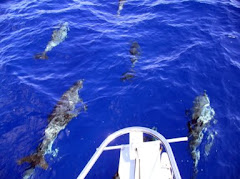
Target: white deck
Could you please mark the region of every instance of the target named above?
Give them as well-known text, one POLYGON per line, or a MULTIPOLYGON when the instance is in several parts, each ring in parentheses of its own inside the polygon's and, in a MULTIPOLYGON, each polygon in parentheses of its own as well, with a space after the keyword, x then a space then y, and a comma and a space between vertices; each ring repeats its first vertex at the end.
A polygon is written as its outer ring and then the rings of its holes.
POLYGON ((130 145, 123 145, 121 149, 119 164, 119 169, 118 171, 120 179, 160 179, 158 178, 165 179, 172 179, 173 175, 171 169, 170 161, 166 152, 162 152, 162 150, 160 147, 160 141, 143 142, 143 133, 130 133, 130 145))

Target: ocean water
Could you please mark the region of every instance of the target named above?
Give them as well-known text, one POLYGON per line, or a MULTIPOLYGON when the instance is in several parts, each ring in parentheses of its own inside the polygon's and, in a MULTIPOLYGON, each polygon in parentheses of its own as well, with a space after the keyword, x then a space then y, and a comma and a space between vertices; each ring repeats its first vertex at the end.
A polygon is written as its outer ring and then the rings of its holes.
MULTIPOLYGON (((240 2, 236 0, 197 0, 193 1, 181 0, 127 0, 118 16, 118 0, 60 0, 56 1, 44 0, 0 0, 0 7, 0 168, 0 178, 13 179, 22 178, 24 171, 29 167, 28 163, 18 166, 16 161, 35 152, 38 145, 42 140, 47 123, 47 119, 62 94, 70 88, 74 82, 80 79, 84 79, 83 89, 78 93, 89 108, 86 112, 81 113, 68 124, 64 130, 60 132, 53 144, 53 150, 58 150, 57 156, 46 155, 46 159, 49 165, 48 171, 37 167, 33 177, 37 179, 48 178, 76 178, 102 141, 111 133, 123 128, 133 126, 156 127, 158 131, 167 138, 188 136, 187 120, 184 110, 192 108, 195 97, 201 94, 206 90, 215 113, 216 124, 208 128, 217 132, 208 157, 201 156, 198 168, 199 172, 197 178, 239 178, 240 162, 240 111, 240 80, 240 2), (49 60, 37 60, 33 58, 36 53, 43 52, 51 37, 53 30, 64 22, 68 22, 70 30, 66 39, 48 53, 49 60), (121 81, 120 76, 131 68, 129 49, 135 40, 140 45, 141 54, 134 68, 136 76, 130 80, 121 81)), ((111 178, 117 170, 118 162, 118 150, 103 154, 86 178, 111 178)), ((192 168, 193 164, 187 142, 171 144, 182 178, 190 178, 193 172, 192 168)))

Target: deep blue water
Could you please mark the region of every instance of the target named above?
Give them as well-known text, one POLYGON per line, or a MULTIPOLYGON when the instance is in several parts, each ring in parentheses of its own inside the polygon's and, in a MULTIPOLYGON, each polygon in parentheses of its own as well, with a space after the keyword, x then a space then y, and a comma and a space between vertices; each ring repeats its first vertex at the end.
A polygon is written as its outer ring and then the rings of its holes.
MULTIPOLYGON (((37 168, 33 178, 76 178, 96 149, 108 134, 125 127, 134 126, 155 127, 167 138, 187 136, 188 131, 185 110, 192 107, 194 98, 206 90, 216 114, 215 118, 218 122, 211 129, 217 132, 210 154, 207 158, 201 156, 199 168, 198 178, 239 178, 240 162, 240 141, 239 137, 240 131, 240 80, 240 2, 235 0, 201 1, 127 0, 120 16, 117 16, 118 0, 111 1, 105 0, 60 0, 56 1, 44 0, 18 0, 14 1, 2 0, 0 4, 0 78, 1 82, 0 93, 0 178, 21 178, 28 164, 17 166, 17 160, 34 152, 41 141, 47 124, 47 118, 60 97, 67 90, 79 79, 85 79, 83 88, 79 94, 88 106, 88 110, 74 118, 58 136, 53 145, 53 149, 59 148, 57 158, 46 154, 46 159, 49 164, 48 170, 37 168), (48 53, 49 60, 34 60, 34 55, 44 50, 55 27, 64 22, 68 22, 70 30, 65 41, 48 53), (135 66, 136 77, 129 81, 122 82, 120 78, 122 73, 126 72, 131 65, 129 51, 131 44, 134 40, 138 42, 141 48, 141 55, 135 66)), ((111 178, 117 170, 118 160, 118 152, 114 151, 111 155, 105 153, 91 171, 87 178, 111 178)), ((189 178, 192 174, 192 161, 187 142, 172 144, 173 150, 182 178, 189 178)))

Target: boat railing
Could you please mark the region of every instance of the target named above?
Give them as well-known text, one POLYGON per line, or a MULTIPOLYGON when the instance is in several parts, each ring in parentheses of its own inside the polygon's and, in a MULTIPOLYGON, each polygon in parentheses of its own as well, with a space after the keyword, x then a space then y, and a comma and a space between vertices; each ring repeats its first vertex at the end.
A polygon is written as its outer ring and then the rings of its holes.
POLYGON ((162 145, 163 145, 168 155, 170 163, 172 168, 173 174, 175 179, 181 179, 181 177, 171 148, 169 144, 170 143, 176 142, 187 141, 188 139, 187 137, 183 137, 171 139, 166 139, 160 134, 156 131, 148 128, 140 127, 128 127, 130 128, 125 128, 117 131, 107 137, 102 143, 96 151, 92 157, 84 168, 80 174, 77 178, 78 179, 84 179, 93 166, 100 156, 104 150, 108 150, 121 149, 122 146, 111 146, 107 147, 110 142, 111 142, 118 137, 126 134, 136 132, 141 132, 150 135, 158 140, 160 140, 162 145))

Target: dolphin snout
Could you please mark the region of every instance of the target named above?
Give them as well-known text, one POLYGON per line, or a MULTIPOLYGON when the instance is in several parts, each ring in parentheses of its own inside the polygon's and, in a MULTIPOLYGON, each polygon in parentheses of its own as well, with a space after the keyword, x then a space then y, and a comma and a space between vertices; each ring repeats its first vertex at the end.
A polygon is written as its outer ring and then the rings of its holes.
POLYGON ((84 80, 82 78, 80 81, 79 79, 76 83, 78 84, 75 84, 79 87, 82 87, 83 83, 84 80))

